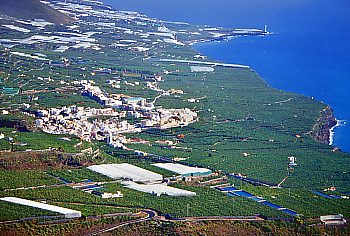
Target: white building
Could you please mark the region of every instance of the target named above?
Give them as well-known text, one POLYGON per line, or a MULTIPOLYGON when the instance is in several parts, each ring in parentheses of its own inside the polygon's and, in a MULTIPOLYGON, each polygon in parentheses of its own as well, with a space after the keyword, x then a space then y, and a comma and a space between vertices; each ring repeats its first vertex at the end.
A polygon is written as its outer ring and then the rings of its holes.
POLYGON ((139 184, 129 181, 125 181, 127 182, 122 182, 123 185, 128 188, 139 191, 152 194, 158 196, 164 195, 173 196, 196 196, 196 193, 194 192, 189 191, 181 189, 168 186, 165 184, 139 184))
POLYGON ((183 176, 204 176, 209 175, 213 172, 212 171, 206 168, 204 168, 192 167, 176 163, 158 163, 154 164, 151 164, 158 167, 164 169, 180 174, 183 176))
POLYGON ((163 181, 163 176, 161 175, 147 170, 130 164, 124 163, 122 164, 110 164, 94 165, 87 167, 89 169, 93 171, 109 177, 113 179, 126 179, 131 180, 137 182, 144 182, 142 183, 151 182, 163 181))
POLYGON ((321 222, 325 224, 326 225, 343 225, 347 222, 345 221, 347 220, 343 219, 343 215, 323 215, 325 216, 320 216, 320 218, 321 222))
POLYGON ((113 198, 122 198, 123 196, 123 194, 119 191, 118 191, 115 193, 100 192, 96 191, 92 191, 91 193, 99 196, 104 199, 113 198))

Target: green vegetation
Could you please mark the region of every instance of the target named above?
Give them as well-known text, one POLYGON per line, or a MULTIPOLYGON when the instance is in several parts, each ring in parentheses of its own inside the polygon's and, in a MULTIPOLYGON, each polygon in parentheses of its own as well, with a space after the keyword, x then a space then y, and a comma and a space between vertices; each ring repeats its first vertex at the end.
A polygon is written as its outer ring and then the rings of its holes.
POLYGON ((222 215, 252 215, 261 214, 272 217, 282 216, 289 217, 278 211, 257 203, 253 201, 242 198, 235 198, 229 197, 221 193, 216 190, 205 187, 190 187, 179 185, 173 186, 196 192, 198 196, 192 197, 177 197, 163 196, 159 197, 133 190, 125 188, 120 184, 116 183, 103 185, 102 191, 111 192, 121 191, 124 195, 124 198, 107 199, 103 199, 97 196, 79 190, 66 187, 47 189, 21 190, 6 192, 0 192, 0 197, 9 196, 14 196, 33 200, 40 199, 46 199, 48 203, 52 202, 67 203, 67 204, 74 203, 110 205, 125 207, 144 208, 150 208, 158 210, 165 214, 169 214, 180 217, 187 216, 187 204, 189 208, 189 216, 222 215))
POLYGON ((47 185, 52 185, 60 183, 60 181, 55 178, 48 175, 42 171, 35 170, 17 171, 11 171, 4 170, 0 171, 0 190, 19 188, 27 187, 31 187, 47 185))
POLYGON ((55 205, 75 210, 80 211, 81 211, 83 216, 97 216, 105 214, 120 213, 136 213, 138 209, 128 208, 124 208, 113 206, 104 205, 88 204, 80 204, 60 203, 52 203, 55 205))
POLYGON ((23 218, 31 217, 50 216, 55 216, 59 214, 57 213, 27 206, 25 206, 13 203, 3 202, 5 201, 0 201, 0 210, 1 208, 0 215, 0 221, 4 221, 17 220, 23 218))
MULTIPOLYGON (((24 151, 29 149, 36 150, 42 150, 52 148, 59 148, 66 152, 71 153, 77 152, 80 150, 74 147, 74 146, 81 141, 78 138, 67 135, 51 135, 40 131, 34 132, 20 132, 15 129, 7 128, 0 128, 0 132, 3 133, 7 137, 12 137, 14 144, 14 151, 24 151), (62 140, 63 136, 71 139, 70 141, 62 140)), ((0 146, 0 149, 4 150, 8 150, 10 147, 10 142, 4 139, 0 140, 0 144, 5 144, 0 146)))
POLYGON ((219 170, 244 174, 250 177, 277 184, 288 174, 288 156, 296 156, 298 165, 284 185, 299 188, 324 188, 334 185, 346 192, 349 187, 345 179, 349 179, 348 170, 349 155, 340 152, 336 153, 332 152, 332 147, 315 142, 307 133, 311 130, 316 120, 319 116, 319 110, 323 109, 325 105, 306 97, 269 88, 253 71, 241 69, 231 69, 218 67, 215 73, 203 75, 189 75, 184 73, 180 76, 167 76, 163 86, 176 87, 187 92, 181 99, 164 97, 159 100, 159 105, 166 107, 188 107, 192 106, 185 99, 192 97, 206 97, 200 102, 195 104, 199 113, 200 121, 189 126, 170 130, 158 131, 151 130, 134 136, 147 140, 151 135, 159 139, 169 139, 175 141, 177 134, 185 134, 185 138, 179 140, 179 146, 187 149, 165 149, 160 146, 132 145, 135 149, 170 157, 181 157, 188 158, 188 162, 219 170), (248 156, 242 154, 247 152, 248 156), (300 134, 300 138, 295 136, 300 134))
POLYGON ((133 190, 124 188, 119 184, 106 184, 103 189, 107 192, 114 192, 121 189, 124 197, 118 200, 118 204, 125 206, 145 207, 159 210, 163 213, 178 217, 182 217, 187 216, 187 208, 188 210, 188 216, 204 216, 209 215, 213 216, 228 215, 253 215, 260 214, 272 217, 283 216, 287 217, 289 216, 260 204, 243 198, 233 198, 225 195, 216 190, 205 187, 192 187, 180 185, 175 185, 173 186, 195 192, 197 195, 193 197, 172 197, 163 195, 159 197, 133 190))
POLYGON ((49 235, 56 236, 67 235, 86 235, 90 233, 94 232, 98 230, 103 226, 116 225, 138 217, 122 216, 117 216, 113 217, 98 219, 83 219, 79 220, 69 221, 65 223, 57 224, 38 224, 34 221, 24 223, 20 223, 8 225, 0 225, 0 235, 49 235))
POLYGON ((51 108, 67 106, 71 106, 73 104, 80 106, 98 108, 102 108, 102 106, 96 102, 88 98, 83 96, 80 94, 56 94, 51 92, 49 93, 41 93, 39 97, 38 98, 38 104, 44 107, 51 108))
POLYGON ((212 236, 237 235, 259 235, 263 236, 278 235, 293 235, 297 236, 308 235, 349 235, 350 229, 348 225, 345 227, 336 227, 314 226, 301 225, 296 222, 274 221, 250 222, 242 222, 238 221, 234 222, 222 221, 218 222, 213 221, 195 222, 168 222, 152 221, 129 226, 131 227, 116 229, 112 234, 117 236, 134 235, 145 235, 150 232, 154 235, 160 236, 167 235, 191 235, 195 236, 208 235, 212 236))
MULTIPOLYGON (((134 154, 133 149, 171 158, 183 158, 186 162, 226 173, 240 173, 248 177, 275 184, 279 183, 288 176, 279 189, 252 186, 235 180, 229 180, 241 188, 272 202, 296 211, 307 218, 327 214, 341 213, 349 218, 350 207, 348 199, 324 199, 311 192, 316 189, 321 190, 335 185, 339 193, 350 191, 349 155, 338 151, 334 151, 332 147, 315 141, 311 135, 313 127, 327 105, 307 97, 271 88, 252 70, 214 66, 214 73, 191 73, 188 63, 172 63, 158 62, 156 58, 191 59, 197 54, 189 45, 182 46, 166 43, 161 36, 151 35, 146 39, 136 34, 127 33, 121 29, 129 28, 135 32, 155 32, 163 25, 174 31, 195 32, 200 34, 178 34, 179 39, 187 42, 211 37, 205 30, 199 31, 196 26, 174 24, 163 22, 159 25, 150 20, 138 25, 134 20, 115 20, 116 28, 100 27, 92 38, 100 46, 100 50, 72 48, 62 53, 53 51, 59 46, 53 42, 42 42, 30 44, 19 44, 8 50, 0 45, 0 76, 5 87, 21 87, 22 93, 12 96, 0 94, 0 107, 4 114, 0 116, 0 133, 4 133, 5 138, 0 140, 0 196, 15 196, 34 200, 45 199, 50 203, 65 206, 82 211, 85 216, 97 215, 133 209, 151 208, 172 216, 239 215, 251 215, 260 214, 270 217, 290 217, 283 213, 248 199, 237 197, 229 197, 218 191, 207 187, 192 187, 180 184, 173 186, 196 192, 196 197, 186 197, 154 196, 128 189, 117 183, 106 183, 101 191, 111 192, 122 191, 124 198, 104 199, 70 187, 43 188, 26 190, 2 191, 6 189, 48 185, 62 183, 55 176, 74 182, 90 179, 94 181, 110 181, 106 177, 88 170, 84 167, 93 164, 128 162, 170 178, 174 173, 152 166, 152 160, 134 154), (159 93, 147 87, 147 82, 151 82, 154 75, 160 75, 164 81, 158 81, 158 87, 163 90, 178 89, 185 93, 159 97, 155 107, 172 108, 189 108, 198 112, 199 120, 189 126, 164 130, 150 129, 141 133, 125 134, 127 138, 139 138, 149 141, 150 145, 138 144, 126 144, 132 150, 121 150, 107 147, 104 141, 83 142, 79 147, 80 139, 69 135, 52 135, 36 130, 34 113, 38 110, 73 105, 96 108, 103 107, 93 100, 81 95, 80 80, 91 80, 106 93, 145 97, 150 103, 159 93), (136 40, 135 46, 151 48, 146 53, 113 46, 119 40, 136 40), (11 50, 32 55, 39 52, 47 56, 53 63, 12 55, 11 50), (293 169, 288 168, 288 156, 294 156, 298 165, 293 169), (99 149, 96 155, 84 154, 83 150, 90 147, 95 151, 99 149), (108 80, 120 81, 120 88, 109 86, 108 80), (159 144, 158 140, 171 140, 175 145, 159 144), (101 68, 110 68, 110 73, 98 73, 101 68), (38 150, 55 148, 44 152, 38 150), (66 142, 63 137, 71 139, 66 142)), ((34 224, 16 225, 19 233, 29 229, 48 235, 64 235, 82 229, 90 229, 99 224, 103 225, 130 219, 126 217, 122 219, 94 221, 79 221, 45 227, 34 224)), ((237 228, 254 227, 253 233, 280 235, 280 228, 287 228, 291 233, 293 226, 278 222, 278 226, 269 223, 256 225, 242 224, 237 228)), ((9 209, 1 214, 1 221, 43 214, 35 209, 25 209, 21 215, 19 206, 11 206, 1 203, 0 207, 9 209)), ((87 17, 81 16, 88 24, 78 24, 80 32, 96 31, 95 22, 103 22, 92 14, 87 17)), ((3 34, 4 39, 17 39, 43 33, 40 29, 35 29, 25 34, 10 30, 3 34)), ((45 27, 45 32, 59 32, 70 31, 63 25, 53 25, 45 27)), ((13 24, 13 19, 1 18, 1 24, 13 24)), ((309 233, 314 231, 304 231, 298 228, 296 234, 309 233)), ((139 118, 135 119, 128 117, 130 123, 138 122, 139 118)), ((165 229, 166 223, 153 222, 162 225, 165 229)), ((207 227, 204 222, 202 229, 207 227)))
POLYGON ((76 169, 56 170, 49 170, 47 171, 48 173, 61 178, 67 181, 72 182, 80 182, 88 179, 93 181, 100 182, 106 181, 110 181, 111 179, 105 176, 85 168, 78 168, 80 169, 76 169))
POLYGON ((344 215, 345 217, 349 217, 350 215, 348 211, 350 207, 349 199, 328 199, 320 196, 314 193, 310 189, 280 188, 272 188, 253 186, 249 184, 242 182, 238 180, 230 180, 239 188, 245 190, 255 195, 263 198, 271 202, 293 210, 300 214, 303 217, 309 218, 313 218, 317 217, 321 215, 340 214, 344 215))

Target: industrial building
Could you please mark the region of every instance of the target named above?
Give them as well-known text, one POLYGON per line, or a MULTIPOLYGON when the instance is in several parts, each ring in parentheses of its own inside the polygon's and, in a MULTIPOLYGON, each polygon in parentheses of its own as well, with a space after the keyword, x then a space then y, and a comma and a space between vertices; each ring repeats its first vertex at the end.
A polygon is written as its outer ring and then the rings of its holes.
POLYGON ((162 195, 162 194, 170 196, 196 196, 196 193, 194 192, 189 191, 172 187, 168 186, 165 184, 138 184, 131 181, 126 181, 121 183, 124 185, 128 188, 139 191, 152 194, 158 196, 162 195))
POLYGON ((109 177, 113 179, 125 179, 130 180, 136 182, 147 183, 161 181, 163 180, 163 176, 161 175, 144 169, 130 164, 124 163, 122 164, 110 164, 94 165, 87 167, 89 169, 93 171, 109 177))
POLYGON ((180 174, 185 177, 196 176, 204 176, 209 175, 213 172, 212 171, 206 168, 204 168, 192 167, 176 163, 158 163, 154 164, 151 165, 164 169, 180 174))
POLYGON ((66 208, 56 206, 42 203, 25 199, 14 197, 2 197, 4 198, 0 198, 0 200, 12 203, 28 206, 41 209, 50 211, 58 213, 63 214, 65 218, 77 218, 81 217, 81 212, 79 211, 73 210, 66 208))

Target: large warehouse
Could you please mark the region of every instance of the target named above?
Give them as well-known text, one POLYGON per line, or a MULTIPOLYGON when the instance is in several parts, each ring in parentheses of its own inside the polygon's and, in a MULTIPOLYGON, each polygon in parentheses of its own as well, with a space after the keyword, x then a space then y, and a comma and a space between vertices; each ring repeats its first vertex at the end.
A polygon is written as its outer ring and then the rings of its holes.
POLYGON ((126 187, 135 190, 159 196, 163 194, 165 195, 172 196, 195 196, 196 194, 197 193, 193 192, 168 186, 165 184, 138 184, 131 181, 126 181, 122 183, 126 187))
POLYGON ((154 164, 151 164, 157 167, 171 171, 182 175, 183 176, 187 177, 190 176, 204 176, 209 175, 213 172, 211 170, 204 168, 192 167, 176 163, 158 163, 154 164))
POLYGON ((110 164, 94 165, 87 167, 89 169, 93 171, 109 177, 115 179, 126 179, 131 180, 135 182, 143 182, 141 183, 154 182, 161 181, 163 180, 163 176, 161 175, 144 169, 130 164, 124 163, 122 164, 110 164))
POLYGON ((66 208, 55 206, 38 202, 20 198, 14 197, 2 197, 4 198, 0 198, 0 200, 12 203, 28 206, 41 209, 59 213, 64 215, 66 219, 67 218, 77 218, 81 217, 81 212, 79 211, 73 210, 66 208))

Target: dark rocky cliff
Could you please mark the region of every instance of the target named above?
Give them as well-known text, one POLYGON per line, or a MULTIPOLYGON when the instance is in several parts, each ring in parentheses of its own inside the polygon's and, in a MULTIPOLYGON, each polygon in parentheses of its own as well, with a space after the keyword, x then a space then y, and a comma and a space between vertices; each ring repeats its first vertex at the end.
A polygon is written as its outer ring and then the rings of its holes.
POLYGON ((311 136, 317 141, 322 143, 329 144, 330 133, 330 129, 335 126, 337 122, 333 113, 333 110, 329 107, 326 108, 320 112, 320 117, 316 122, 316 123, 311 131, 311 136))

